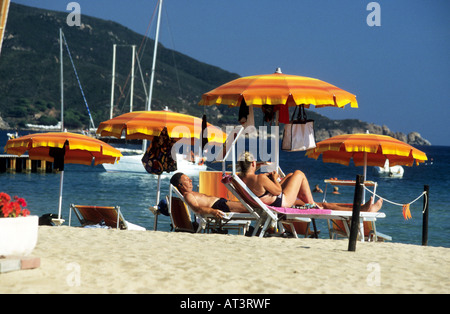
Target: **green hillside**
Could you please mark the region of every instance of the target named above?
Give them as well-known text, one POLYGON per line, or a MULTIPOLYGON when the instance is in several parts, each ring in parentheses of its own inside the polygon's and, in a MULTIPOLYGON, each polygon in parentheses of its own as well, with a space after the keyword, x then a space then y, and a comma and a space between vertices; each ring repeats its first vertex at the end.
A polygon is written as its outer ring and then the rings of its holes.
MULTIPOLYGON (((4 43, 0 60, 0 116, 12 127, 23 127, 25 123, 56 124, 60 116, 60 66, 59 29, 62 28, 69 46, 89 108, 96 126, 103 120, 109 119, 111 87, 113 44, 122 45, 137 45, 137 51, 141 46, 144 37, 114 22, 83 16, 81 27, 69 27, 66 23, 67 13, 43 10, 11 3, 4 43)), ((227 108, 204 108, 197 105, 202 94, 239 76, 216 67, 205 64, 160 45, 158 51, 152 109, 158 110, 168 106, 171 110, 201 116, 205 109, 210 122, 220 124, 236 120, 235 113, 227 108)), ((69 128, 87 127, 89 123, 88 113, 67 52, 64 46, 64 81, 65 125, 69 128)), ((115 104, 115 115, 129 111, 129 97, 130 79, 125 89, 124 88, 131 71, 131 47, 119 46, 117 50, 115 104)), ((150 76, 154 41, 149 38, 140 50, 144 52, 140 61, 147 89, 150 76)), ((136 64, 134 110, 142 110, 146 107, 144 88, 136 64)))

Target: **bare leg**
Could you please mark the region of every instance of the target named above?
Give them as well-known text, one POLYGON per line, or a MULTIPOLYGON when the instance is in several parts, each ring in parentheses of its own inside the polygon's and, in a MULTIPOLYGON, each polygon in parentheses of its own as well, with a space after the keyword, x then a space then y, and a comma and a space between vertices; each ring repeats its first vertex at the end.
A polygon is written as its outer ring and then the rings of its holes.
MULTIPOLYGON (((380 210, 382 206, 384 200, 380 199, 378 201, 373 204, 372 203, 372 198, 371 196, 370 200, 365 203, 366 204, 361 205, 361 211, 372 212, 376 212, 380 210)), ((345 206, 339 203, 329 203, 325 202, 323 203, 316 203, 321 207, 327 209, 336 210, 340 210, 351 211, 352 209, 352 205, 348 206, 345 206)), ((295 200, 295 205, 301 206, 305 205, 305 202, 299 199, 295 200)))
POLYGON ((302 171, 296 170, 292 175, 288 175, 282 183, 283 192, 284 196, 284 200, 283 202, 285 206, 292 206, 298 198, 306 203, 314 203, 314 201, 308 181, 306 177, 302 171))

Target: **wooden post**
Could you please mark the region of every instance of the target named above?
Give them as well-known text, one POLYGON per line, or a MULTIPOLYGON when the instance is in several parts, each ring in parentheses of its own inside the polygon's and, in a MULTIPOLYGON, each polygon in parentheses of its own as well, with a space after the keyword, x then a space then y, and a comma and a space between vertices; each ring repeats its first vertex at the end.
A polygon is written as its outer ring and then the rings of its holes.
POLYGON ((31 159, 27 158, 25 161, 25 171, 27 172, 31 172, 32 170, 32 163, 31 159))
POLYGON ((422 244, 423 246, 427 246, 428 240, 428 223, 429 203, 429 186, 425 184, 424 188, 425 194, 423 204, 423 216, 422 235, 422 244))
POLYGON ((14 157, 10 157, 9 160, 9 167, 8 171, 14 173, 16 172, 16 158, 14 157))
POLYGON ((354 195, 353 210, 351 224, 350 229, 350 233, 348 251, 356 251, 356 243, 358 235, 359 227, 360 212, 362 197, 363 188, 361 185, 364 181, 364 176, 360 175, 357 175, 356 178, 355 191, 354 195))

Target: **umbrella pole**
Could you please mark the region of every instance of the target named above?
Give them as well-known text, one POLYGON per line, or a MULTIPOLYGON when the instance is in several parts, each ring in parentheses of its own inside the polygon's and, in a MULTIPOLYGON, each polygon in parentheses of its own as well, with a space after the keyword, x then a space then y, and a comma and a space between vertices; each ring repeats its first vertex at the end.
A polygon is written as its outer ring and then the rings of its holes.
MULTIPOLYGON (((157 208, 160 200, 160 189, 161 179, 161 175, 158 175, 157 191, 156 200, 156 206, 157 208)), ((158 214, 155 215, 154 225, 154 229, 156 232, 157 228, 158 214)))
MULTIPOLYGON (((363 175, 364 175, 363 182, 363 186, 364 184, 364 183, 367 179, 367 152, 364 152, 364 166, 363 175)), ((362 204, 365 204, 365 196, 366 192, 364 188, 363 191, 362 200, 362 204)))
POLYGON ((56 219, 52 219, 52 221, 55 225, 59 226, 60 225, 64 222, 64 219, 61 218, 62 200, 63 186, 64 174, 64 170, 62 170, 60 174, 60 188, 59 199, 58 214, 58 218, 56 219))

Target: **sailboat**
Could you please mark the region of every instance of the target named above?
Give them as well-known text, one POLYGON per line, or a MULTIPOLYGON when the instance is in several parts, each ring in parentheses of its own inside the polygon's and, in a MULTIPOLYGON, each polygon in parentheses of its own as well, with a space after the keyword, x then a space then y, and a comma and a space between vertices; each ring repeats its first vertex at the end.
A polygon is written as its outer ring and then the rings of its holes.
MULTIPOLYGON (((138 152, 127 149, 120 149, 124 155, 117 164, 102 164, 102 167, 108 172, 124 172, 147 173, 141 161, 147 146, 146 140, 143 140, 142 149, 138 152), (132 153, 127 155, 127 152, 132 153)), ((204 163, 204 159, 196 156, 193 161, 189 156, 181 154, 176 154, 177 169, 182 169, 183 173, 189 176, 198 176, 200 171, 204 171, 208 168, 204 163)), ((151 75, 146 110, 151 112, 151 106, 155 71, 157 51, 159 36, 159 32, 161 17, 162 4, 163 0, 160 0, 159 3, 156 32, 155 39, 151 75)), ((110 118, 112 118, 113 109, 112 111, 114 92, 115 66, 115 52, 116 47, 114 44, 113 59, 113 71, 112 78, 111 101, 111 105, 110 118)), ((131 88, 133 91, 134 73, 134 63, 135 53, 133 47, 133 55, 131 88)), ((133 92, 131 92, 130 107, 130 111, 132 111, 132 102, 133 92)), ((182 170, 178 170, 174 172, 181 171, 182 170)), ((171 176, 173 173, 169 173, 171 176)))
POLYGON ((383 177, 398 178, 402 178, 404 173, 404 169, 403 167, 398 165, 390 167, 389 165, 389 161, 387 158, 385 164, 383 167, 377 167, 379 166, 374 167, 374 171, 378 176, 383 177))

